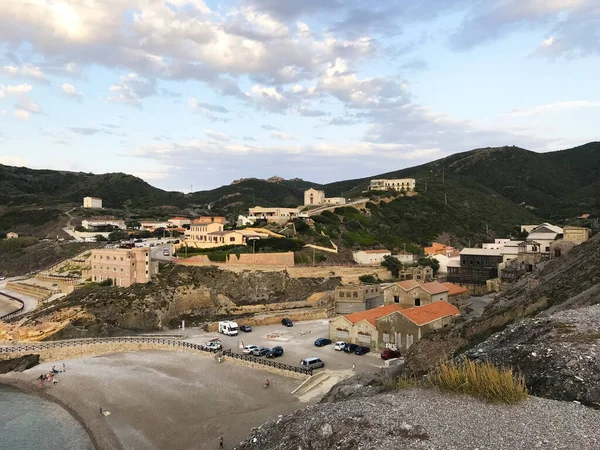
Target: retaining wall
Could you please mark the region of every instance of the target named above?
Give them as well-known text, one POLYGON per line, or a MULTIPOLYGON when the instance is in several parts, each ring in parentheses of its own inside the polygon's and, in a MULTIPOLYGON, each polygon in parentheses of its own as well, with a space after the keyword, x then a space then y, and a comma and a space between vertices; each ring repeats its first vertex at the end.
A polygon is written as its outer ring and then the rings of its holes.
POLYGON ((269 266, 282 266, 289 267, 294 266, 294 252, 287 252, 285 253, 270 253, 240 254, 239 257, 234 254, 228 255, 228 259, 225 263, 214 262, 209 259, 207 255, 197 255, 181 260, 176 260, 177 264, 192 265, 213 265, 217 266, 228 265, 246 265, 269 266))
POLYGON ((36 286, 23 283, 13 282, 9 282, 5 287, 9 290, 29 296, 41 301, 47 300, 49 298, 53 295, 52 291, 46 288, 40 286, 36 286))

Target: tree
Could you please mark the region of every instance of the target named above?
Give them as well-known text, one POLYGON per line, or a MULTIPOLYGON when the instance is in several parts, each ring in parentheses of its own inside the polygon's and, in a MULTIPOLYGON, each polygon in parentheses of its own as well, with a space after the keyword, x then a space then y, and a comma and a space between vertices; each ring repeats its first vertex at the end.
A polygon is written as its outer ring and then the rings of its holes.
POLYGON ((399 272, 403 269, 403 265, 401 261, 396 258, 392 256, 385 256, 380 264, 385 267, 390 271, 393 278, 399 278, 399 272))
POLYGON ((87 229, 80 225, 79 225, 75 227, 75 231, 80 232, 86 232, 87 230, 87 229))
POLYGON ((138 229, 141 227, 141 223, 138 221, 134 220, 130 220, 125 222, 127 228, 130 229, 138 229))
POLYGON ((95 236, 96 241, 98 242, 102 242, 107 241, 107 238, 106 238, 102 235, 99 234, 95 236))
POLYGON ((163 237, 165 233, 165 229, 163 228, 156 228, 152 233, 154 237, 163 237))
POLYGON ((429 266, 433 269, 434 275, 436 274, 439 269, 440 265, 438 260, 434 258, 428 257, 420 257, 417 262, 419 266, 429 266))
POLYGON ((115 230, 108 235, 108 240, 111 241, 118 241, 125 240, 129 239, 129 235, 126 231, 122 230, 115 230))
POLYGON ((376 275, 372 274, 367 274, 359 276, 359 280, 363 283, 368 284, 375 284, 380 282, 379 278, 376 275))

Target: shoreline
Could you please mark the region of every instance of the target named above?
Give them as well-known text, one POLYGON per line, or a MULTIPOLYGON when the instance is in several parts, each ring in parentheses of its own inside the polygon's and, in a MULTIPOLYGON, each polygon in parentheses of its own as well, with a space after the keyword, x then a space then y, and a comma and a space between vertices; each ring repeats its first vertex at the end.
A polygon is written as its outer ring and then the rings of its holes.
POLYGON ((24 380, 17 378, 6 377, 7 374, 0 377, 0 385, 2 385, 16 389, 24 393, 38 397, 58 405, 68 412, 82 427, 96 450, 105 450, 109 449, 118 450, 124 450, 117 438, 108 426, 100 427, 96 427, 85 420, 77 409, 69 404, 57 398, 49 392, 42 389, 44 388, 36 389, 37 383, 34 385, 24 380))

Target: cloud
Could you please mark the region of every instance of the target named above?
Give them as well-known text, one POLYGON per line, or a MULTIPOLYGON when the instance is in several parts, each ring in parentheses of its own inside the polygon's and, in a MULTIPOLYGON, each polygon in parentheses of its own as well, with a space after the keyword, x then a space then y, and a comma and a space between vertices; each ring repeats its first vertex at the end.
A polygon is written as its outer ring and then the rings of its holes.
POLYGON ((23 167, 31 166, 30 165, 29 161, 21 157, 15 156, 4 156, 0 155, 0 164, 12 166, 23 167))
POLYGON ((2 72, 5 76, 10 78, 23 77, 31 79, 35 81, 45 83, 49 83, 45 75, 41 70, 40 67, 30 64, 26 64, 19 67, 15 65, 8 65, 3 67, 2 72))
POLYGON ((13 85, 15 86, 10 85, 6 87, 6 92, 13 94, 23 94, 32 90, 32 86, 26 83, 19 85, 13 85))
POLYGON ((231 138, 227 135, 225 133, 217 132, 210 130, 205 130, 204 132, 206 136, 216 141, 221 142, 230 142, 231 138))
POLYGON ((579 109, 594 108, 600 108, 600 101, 594 101, 582 100, 580 101, 569 101, 559 102, 543 105, 536 106, 531 108, 518 109, 514 109, 506 115, 513 116, 534 116, 545 113, 560 112, 579 109))
POLYGON ((18 109, 25 110, 31 113, 39 113, 41 110, 40 106, 28 97, 24 95, 20 95, 14 106, 18 109))
POLYGON ((261 125, 261 128, 268 131, 279 131, 280 129, 274 126, 270 125, 261 125))
POLYGON ((90 136, 100 134, 104 134, 114 136, 125 136, 125 134, 111 131, 104 128, 92 127, 71 127, 68 129, 74 133, 79 134, 85 136, 90 136))
POLYGON ((7 65, 9 66, 4 66, 2 72, 4 76, 11 78, 13 78, 17 76, 19 70, 17 66, 7 65))
POLYGON ((303 116, 308 117, 319 117, 328 115, 329 114, 325 112, 320 110, 315 110, 309 109, 305 107, 301 107, 298 109, 298 113, 303 116))
POLYGON ((135 73, 131 73, 121 77, 120 81, 109 88, 109 91, 114 94, 108 97, 108 102, 121 103, 133 106, 140 107, 143 99, 157 93, 156 84, 154 80, 150 80, 139 76, 135 73))
POLYGON ((67 83, 63 83, 61 87, 62 92, 67 96, 73 98, 77 99, 81 99, 82 95, 81 94, 77 92, 76 88, 72 85, 67 83))
POLYGON ((15 117, 16 117, 22 120, 28 120, 30 116, 30 112, 22 109, 16 109, 14 113, 15 117))
POLYGON ((296 137, 280 131, 271 131, 270 134, 271 137, 277 139, 289 141, 293 140, 297 140, 297 138, 296 137))
POLYGON ((191 98, 188 100, 188 104, 192 110, 203 110, 214 113, 218 113, 227 114, 229 111, 225 107, 208 103, 203 102, 199 102, 196 98, 191 98))

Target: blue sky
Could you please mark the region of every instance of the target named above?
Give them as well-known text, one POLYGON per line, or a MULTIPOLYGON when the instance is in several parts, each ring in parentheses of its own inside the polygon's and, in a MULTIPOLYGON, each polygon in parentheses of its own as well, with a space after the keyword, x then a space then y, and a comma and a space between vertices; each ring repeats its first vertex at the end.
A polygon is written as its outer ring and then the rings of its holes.
POLYGON ((215 188, 239 178, 279 176, 325 182, 367 176, 415 165, 478 147, 516 145, 536 151, 560 150, 598 139, 600 112, 600 30, 600 2, 593 0, 389 0, 383 3, 364 0, 233 0, 225 2, 194 0, 29 0, 25 2, 0 2, 0 164, 102 173, 119 171, 134 174, 161 188, 186 191, 215 188))

